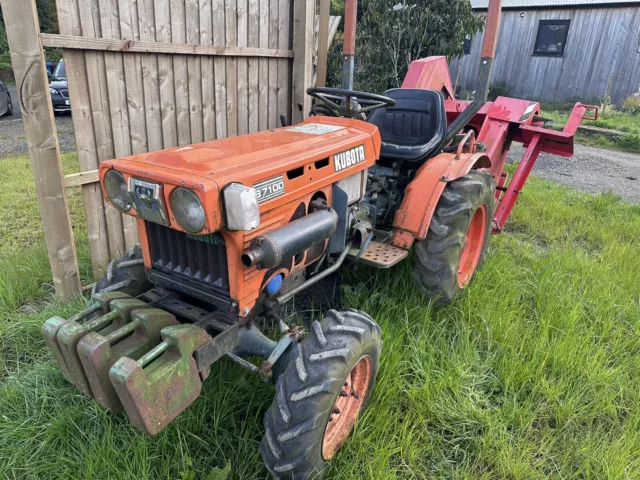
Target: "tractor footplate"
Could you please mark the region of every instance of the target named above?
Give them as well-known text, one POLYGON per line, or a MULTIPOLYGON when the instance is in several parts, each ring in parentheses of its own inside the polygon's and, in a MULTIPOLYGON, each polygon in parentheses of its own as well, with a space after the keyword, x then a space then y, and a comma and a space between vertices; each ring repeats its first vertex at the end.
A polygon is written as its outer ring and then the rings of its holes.
POLYGON ((81 339, 91 332, 98 332, 103 335, 111 333, 131 321, 131 313, 138 309, 151 308, 147 303, 129 297, 120 293, 106 293, 93 295, 94 305, 66 322, 58 317, 51 318, 43 325, 42 332, 66 378, 87 396, 93 396, 90 385, 84 371, 77 348, 81 339), (89 318, 90 314, 98 312, 102 314, 93 318, 89 318), (77 318, 82 314, 83 318, 77 318), (52 337, 55 332, 55 339, 52 337))
POLYGON ((357 259, 358 262, 375 267, 384 269, 389 268, 402 260, 408 256, 409 251, 392 245, 371 241, 363 253, 357 258, 359 252, 359 248, 353 248, 349 250, 348 257, 351 259, 357 259))
POLYGON ((112 383, 132 423, 138 428, 154 436, 190 405, 200 394, 203 380, 208 376, 209 370, 199 372, 194 357, 194 352, 211 340, 204 329, 188 324, 165 327, 161 332, 162 342, 137 360, 127 357, 119 358, 111 368, 109 374, 112 383))
POLYGON ((157 345, 161 340, 160 332, 163 328, 179 324, 175 316, 163 310, 155 308, 134 310, 131 314, 131 322, 109 333, 101 332, 90 332, 79 341, 77 349, 87 379, 94 397, 102 406, 113 412, 121 411, 123 406, 109 378, 109 371, 112 365, 121 357, 128 357, 137 359, 157 345))

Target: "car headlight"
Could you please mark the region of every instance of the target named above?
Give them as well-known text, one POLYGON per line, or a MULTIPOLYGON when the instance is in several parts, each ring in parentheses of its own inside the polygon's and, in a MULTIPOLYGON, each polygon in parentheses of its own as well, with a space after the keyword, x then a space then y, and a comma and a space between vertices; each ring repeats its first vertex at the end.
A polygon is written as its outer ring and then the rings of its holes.
POLYGON ((130 193, 129 194, 127 183, 123 175, 119 172, 115 170, 111 170, 105 174, 104 181, 105 190, 108 198, 115 208, 122 212, 126 212, 130 210, 132 205, 130 193))
POLYGON ((206 219, 205 212, 203 207, 198 197, 193 191, 183 187, 179 187, 172 192, 170 202, 174 217, 178 224, 185 230, 191 233, 198 233, 204 228, 206 219))
POLYGON ((50 91, 51 95, 57 95, 59 94, 58 90, 54 89, 55 88, 50 88, 50 91))
POLYGON ((243 230, 247 231, 259 226, 260 222, 258 203, 255 189, 239 184, 231 184, 224 189, 224 198, 227 228, 230 230, 243 230))

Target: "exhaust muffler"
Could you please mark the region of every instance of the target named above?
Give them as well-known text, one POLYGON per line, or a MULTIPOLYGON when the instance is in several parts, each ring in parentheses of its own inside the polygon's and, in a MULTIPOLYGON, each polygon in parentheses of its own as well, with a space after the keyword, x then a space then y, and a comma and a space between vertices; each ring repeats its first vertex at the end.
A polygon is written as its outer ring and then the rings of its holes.
POLYGON ((333 209, 314 212, 255 238, 247 251, 243 254, 241 259, 244 266, 249 267, 254 265, 260 268, 270 268, 280 264, 286 258, 299 254, 313 245, 328 238, 335 232, 338 221, 338 215, 333 209))

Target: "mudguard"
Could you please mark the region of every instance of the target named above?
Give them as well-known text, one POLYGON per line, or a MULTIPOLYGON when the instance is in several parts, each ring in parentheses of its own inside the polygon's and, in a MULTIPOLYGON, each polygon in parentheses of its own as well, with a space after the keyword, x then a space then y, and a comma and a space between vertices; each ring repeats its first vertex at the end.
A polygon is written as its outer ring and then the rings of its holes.
POLYGON ((463 176, 473 169, 487 169, 492 165, 489 157, 482 153, 474 153, 462 154, 458 156, 454 153, 443 153, 430 159, 418 169, 414 178, 405 189, 405 194, 402 202, 394 217, 393 225, 394 231, 391 243, 400 248, 409 249, 414 241, 426 238, 429 225, 440 197, 447 183, 463 176))

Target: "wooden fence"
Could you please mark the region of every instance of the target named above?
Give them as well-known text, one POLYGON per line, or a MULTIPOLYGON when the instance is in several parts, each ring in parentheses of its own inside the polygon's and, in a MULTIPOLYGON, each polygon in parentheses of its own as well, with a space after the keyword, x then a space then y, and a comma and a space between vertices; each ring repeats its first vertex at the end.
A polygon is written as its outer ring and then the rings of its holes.
POLYGON ((277 127, 282 112, 292 124, 303 120, 297 106, 301 102, 304 112, 309 112, 310 100, 303 92, 314 83, 324 84, 326 53, 340 18, 329 18, 329 1, 322 0, 318 18, 316 0, 56 0, 61 35, 40 35, 34 0, 1 0, 22 105, 25 92, 44 98, 23 114, 30 148, 35 140, 36 129, 44 127, 55 146, 47 152, 47 169, 38 169, 43 160, 31 154, 56 293, 67 296, 80 289, 77 263, 64 188, 82 187, 94 278, 101 277, 109 260, 118 257, 138 241, 135 219, 119 212, 104 202, 97 176, 98 163, 108 159, 248 133, 277 127), (45 73, 41 46, 62 47, 67 76, 81 173, 63 178, 45 73), (44 193, 37 186, 48 174, 55 184, 44 193), (62 200, 53 207, 46 205, 48 195, 62 200), (317 50, 322 63, 319 68, 314 60, 317 50), (32 55, 25 60, 23 53, 27 46, 32 55), (25 15, 29 17, 29 28, 25 28, 25 15), (328 30, 319 34, 319 24, 328 30), (34 124, 31 134, 27 124, 34 124))

